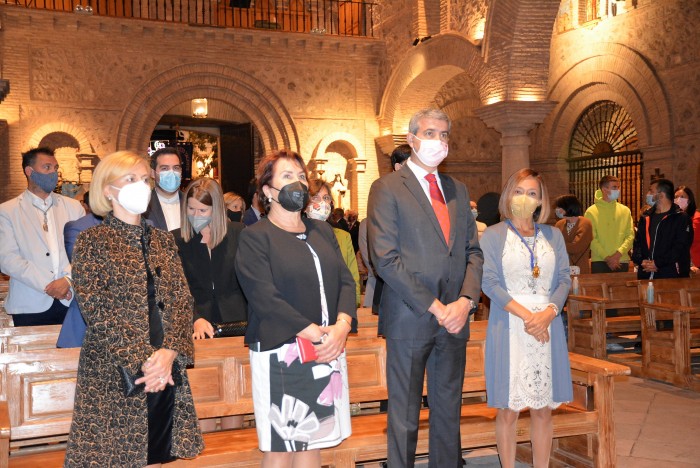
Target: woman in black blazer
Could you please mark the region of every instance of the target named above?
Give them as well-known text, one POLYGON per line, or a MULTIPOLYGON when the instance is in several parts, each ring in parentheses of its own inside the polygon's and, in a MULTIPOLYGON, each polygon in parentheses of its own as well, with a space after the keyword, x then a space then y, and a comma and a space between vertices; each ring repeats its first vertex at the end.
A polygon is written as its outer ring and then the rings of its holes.
POLYGON ((241 236, 241 250, 236 260, 236 269, 243 289, 249 301, 249 323, 245 340, 250 345, 253 403, 260 451, 265 451, 261 467, 321 467, 320 449, 337 445, 350 434, 350 421, 346 359, 344 349, 347 336, 356 321, 355 282, 344 261, 332 228, 328 223, 301 217, 308 200, 307 171, 303 160, 297 153, 281 150, 266 156, 258 167, 258 196, 268 215, 244 230, 241 236), (316 357, 305 357, 307 351, 315 351, 316 357))
MULTIPOLYGON (((238 222, 231 222, 227 219, 222 190, 220 186, 215 180, 205 177, 191 182, 185 192, 181 215, 181 228, 173 231, 191 293, 195 301, 193 339, 213 338, 214 332, 213 323, 240 321, 247 321, 247 305, 236 276, 234 265, 239 243, 239 236, 245 225, 238 222)), ((222 428, 240 427, 240 417, 222 418, 222 428)), ((203 430, 214 430, 210 421, 201 425, 203 430)))

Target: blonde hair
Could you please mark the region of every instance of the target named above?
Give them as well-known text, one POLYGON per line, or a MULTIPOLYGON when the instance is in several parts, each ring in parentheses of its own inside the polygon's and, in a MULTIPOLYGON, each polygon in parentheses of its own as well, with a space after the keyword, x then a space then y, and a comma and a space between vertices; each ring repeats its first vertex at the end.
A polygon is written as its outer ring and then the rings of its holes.
POLYGON ((187 215, 188 203, 189 198, 193 198, 203 204, 212 207, 212 220, 210 224, 210 247, 213 248, 220 244, 226 235, 227 231, 227 223, 226 208, 224 202, 224 196, 220 185, 213 179, 206 177, 202 177, 191 182, 186 189, 184 195, 184 202, 181 207, 181 225, 180 232, 184 241, 188 242, 193 238, 195 234, 187 215))
POLYGON ((100 160, 95 169, 90 186, 90 194, 89 201, 90 207, 93 213, 98 216, 104 216, 113 210, 112 202, 108 200, 104 193, 104 188, 111 183, 127 174, 136 166, 141 165, 150 173, 150 168, 148 160, 132 151, 117 151, 106 156, 100 160))
POLYGON ((245 201, 241 196, 234 192, 226 192, 223 196, 225 206, 228 207, 229 204, 235 202, 235 201, 240 199, 242 204, 242 208, 241 212, 246 210, 246 205, 245 201))
POLYGON ((548 220, 550 213, 550 204, 548 192, 545 184, 540 174, 529 168, 524 168, 512 174, 504 186, 501 195, 498 206, 499 212, 503 218, 510 219, 513 217, 511 209, 511 204, 515 189, 520 182, 530 177, 538 181, 540 188, 541 197, 540 204, 533 214, 533 221, 540 223, 544 223, 548 220))

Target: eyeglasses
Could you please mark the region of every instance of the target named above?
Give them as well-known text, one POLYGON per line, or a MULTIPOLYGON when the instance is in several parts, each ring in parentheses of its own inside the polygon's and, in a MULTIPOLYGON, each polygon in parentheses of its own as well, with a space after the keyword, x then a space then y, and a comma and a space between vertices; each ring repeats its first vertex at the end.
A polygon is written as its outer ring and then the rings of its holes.
POLYGON ((321 197, 317 195, 315 196, 313 196, 311 200, 317 203, 321 201, 324 201, 331 204, 332 198, 328 195, 321 197))

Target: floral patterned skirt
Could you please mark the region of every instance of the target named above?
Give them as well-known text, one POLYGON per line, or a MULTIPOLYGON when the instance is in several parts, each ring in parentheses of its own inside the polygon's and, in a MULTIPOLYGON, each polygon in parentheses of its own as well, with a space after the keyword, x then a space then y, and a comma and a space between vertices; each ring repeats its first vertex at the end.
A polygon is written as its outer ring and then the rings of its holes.
POLYGON ((315 362, 300 363, 295 342, 269 351, 249 351, 252 374, 252 387, 255 417, 260 450, 264 452, 290 452, 311 450, 335 446, 351 435, 350 415, 346 358, 344 351, 339 358, 328 364, 319 364, 315 362))

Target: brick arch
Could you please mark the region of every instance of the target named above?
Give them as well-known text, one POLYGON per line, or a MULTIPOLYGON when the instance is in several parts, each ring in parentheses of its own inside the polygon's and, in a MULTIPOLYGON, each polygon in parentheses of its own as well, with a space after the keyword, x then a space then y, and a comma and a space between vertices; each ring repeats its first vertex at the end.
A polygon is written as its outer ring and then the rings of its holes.
POLYGON ((389 79, 380 105, 379 122, 382 133, 401 133, 407 125, 410 114, 432 102, 439 89, 451 79, 461 73, 467 73, 473 80, 481 95, 481 84, 486 78, 486 68, 483 63, 479 50, 462 35, 448 33, 434 37, 411 50, 398 65, 389 79))
POLYGON ((562 157, 574 126, 583 111, 595 102, 602 100, 614 101, 625 108, 632 118, 638 133, 640 148, 671 145, 673 136, 669 103, 663 86, 648 62, 638 53, 624 46, 617 44, 596 44, 592 51, 588 49, 590 56, 579 60, 574 57, 570 57, 568 68, 558 67, 553 76, 558 76, 551 89, 548 100, 559 102, 548 120, 549 136, 545 139, 550 142, 546 152, 551 157, 562 157))
POLYGON ((325 154, 329 146, 335 142, 341 141, 346 143, 354 152, 354 158, 363 159, 364 154, 363 151, 364 146, 360 140, 354 135, 344 132, 333 132, 322 139, 316 147, 311 158, 314 159, 325 154))
POLYGON ((39 146, 44 137, 52 133, 66 133, 75 139, 79 143, 78 153, 89 154, 94 153, 94 149, 90 143, 85 133, 78 128, 70 124, 62 122, 53 122, 44 125, 34 131, 27 141, 27 148, 34 148, 39 146))
POLYGON ((286 147, 299 152, 299 144, 297 131, 290 115, 283 103, 270 88, 261 83, 254 77, 236 69, 224 65, 209 63, 189 63, 174 67, 154 77, 148 82, 134 95, 122 114, 117 135, 117 149, 146 148, 152 131, 162 116, 170 109, 187 100, 204 97, 225 102, 237 108, 248 117, 260 132, 265 152, 286 147))

